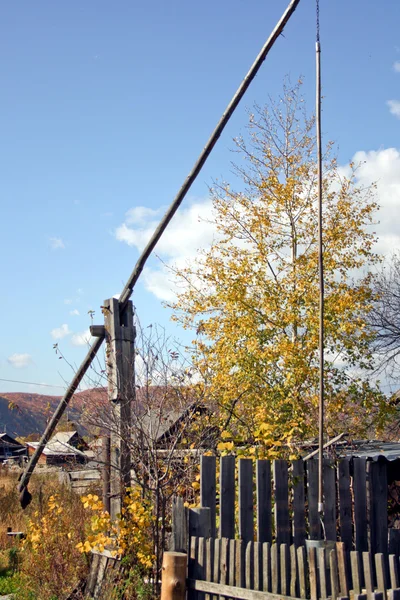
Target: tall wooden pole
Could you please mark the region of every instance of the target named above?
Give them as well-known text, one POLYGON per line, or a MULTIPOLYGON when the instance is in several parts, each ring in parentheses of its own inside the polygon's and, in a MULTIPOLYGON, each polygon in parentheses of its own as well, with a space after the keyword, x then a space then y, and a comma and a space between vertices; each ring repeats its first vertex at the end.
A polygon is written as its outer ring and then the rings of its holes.
POLYGON ((135 397, 134 364, 134 351, 135 329, 133 322, 133 310, 132 301, 128 302, 121 315, 119 301, 114 298, 105 301, 103 309, 104 313, 106 337, 106 362, 108 378, 108 394, 112 412, 110 438, 110 515, 113 521, 121 511, 123 498, 125 491, 131 484, 131 404, 135 397))

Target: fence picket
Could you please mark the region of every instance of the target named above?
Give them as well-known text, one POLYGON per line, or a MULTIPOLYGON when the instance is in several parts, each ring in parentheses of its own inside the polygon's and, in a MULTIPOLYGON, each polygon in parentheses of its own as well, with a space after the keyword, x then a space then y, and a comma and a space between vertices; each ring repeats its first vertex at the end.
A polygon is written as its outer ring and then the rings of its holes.
POLYGON ((324 482, 323 486, 324 494, 324 520, 325 536, 327 540, 336 541, 336 475, 333 460, 324 458, 323 473, 324 482))
POLYGON ((271 516, 272 512, 271 503, 271 464, 269 460, 256 460, 256 479, 257 501, 257 541, 263 543, 272 541, 272 529, 271 516))
POLYGON ((373 573, 371 564, 371 560, 369 552, 362 552, 363 564, 363 569, 365 586, 367 595, 369 600, 371 599, 374 590, 373 579, 373 573))
POLYGON ((358 551, 351 551, 350 556, 351 565, 352 585, 354 593, 360 595, 362 590, 361 579, 361 573, 360 556, 358 551))
POLYGON ((254 564, 253 557, 254 559, 253 550, 253 542, 247 542, 245 550, 245 587, 248 589, 253 589, 254 581, 254 564))
POLYGON ((238 460, 238 475, 239 497, 239 538, 245 542, 253 541, 254 536, 253 501, 253 461, 250 459, 241 459, 238 460))
POLYGON ((274 460, 273 465, 274 491, 275 503, 275 535, 277 545, 286 544, 290 545, 291 540, 291 536, 289 516, 288 489, 288 463, 284 460, 274 460))
POLYGON ((398 559, 397 561, 395 556, 394 554, 390 554, 389 557, 389 567, 390 581, 390 585, 392 589, 398 589, 399 585, 398 559))
POLYGON ((258 542, 254 542, 253 546, 254 556, 254 587, 253 589, 261 591, 262 589, 262 544, 258 542))
POLYGON ((235 536, 235 456, 227 456, 221 457, 220 464, 220 497, 219 501, 220 505, 220 537, 223 538, 233 539, 235 536))
POLYGON ((262 558, 263 580, 263 591, 270 592, 272 588, 271 587, 271 546, 269 542, 265 542, 262 546, 262 558))
POLYGON ((305 483, 304 466, 304 462, 301 460, 297 460, 292 463, 293 483, 293 529, 294 543, 296 547, 304 545, 306 534, 305 511, 305 492, 304 487, 305 483))
POLYGON ((285 596, 289 595, 290 577, 289 558, 288 551, 289 549, 287 544, 281 544, 279 548, 280 558, 280 583, 281 589, 280 593, 285 596))
POLYGON ((368 530, 367 515, 366 492, 366 459, 355 457, 353 463, 354 474, 353 477, 354 506, 355 538, 355 549, 363 553, 368 551, 368 530))
POLYGON ((338 570, 336 550, 332 550, 329 555, 330 569, 331 588, 331 592, 332 600, 336 600, 339 596, 339 587, 338 570))
POLYGON ((388 493, 387 480, 387 466, 384 458, 377 461, 369 461, 367 464, 367 469, 369 485, 370 515, 370 529, 371 545, 370 549, 373 554, 380 553, 387 555, 388 549, 388 535, 387 512, 388 493))
POLYGON ((310 588, 310 594, 311 600, 318 600, 318 584, 317 571, 316 550, 314 547, 310 547, 308 553, 309 576, 310 588))
POLYGON ((279 562, 278 547, 275 542, 271 547, 271 585, 272 593, 277 594, 279 593, 279 562))
POLYGON ((313 459, 307 460, 307 486, 308 508, 309 532, 309 536, 311 540, 321 539, 321 532, 320 517, 318 511, 318 461, 313 459))
POLYGON ((385 568, 384 555, 381 553, 377 553, 375 556, 376 579, 377 581, 377 590, 383 593, 385 600, 387 600, 387 590, 386 577, 385 568))
POLYGON ((343 542, 337 542, 336 547, 337 554, 338 568, 340 587, 340 592, 342 596, 347 597, 349 596, 349 591, 348 574, 346 560, 346 552, 345 547, 343 542))
POLYGON ((200 498, 201 506, 204 507, 210 508, 211 532, 211 537, 216 538, 216 457, 214 456, 201 455, 200 460, 200 498))
POLYGON ((297 564, 296 547, 294 543, 290 547, 290 596, 296 597, 298 593, 298 587, 297 574, 298 576, 297 564))
POLYGON ((306 563, 306 559, 305 546, 300 546, 302 547, 297 548, 296 555, 297 553, 297 559, 299 578, 299 594, 301 599, 306 599, 307 595, 307 582, 306 563))
POLYGON ((340 533, 340 539, 345 544, 345 548, 348 553, 352 550, 352 504, 350 482, 350 458, 344 458, 338 462, 338 481, 339 503, 340 533))
POLYGON ((226 538, 222 538, 220 546, 220 566, 221 564, 219 578, 221 584, 227 584, 229 580, 229 540, 226 538))
POLYGON ((319 578, 320 596, 321 599, 325 599, 328 598, 328 594, 326 574, 326 552, 325 548, 319 548, 317 557, 318 565, 319 578))

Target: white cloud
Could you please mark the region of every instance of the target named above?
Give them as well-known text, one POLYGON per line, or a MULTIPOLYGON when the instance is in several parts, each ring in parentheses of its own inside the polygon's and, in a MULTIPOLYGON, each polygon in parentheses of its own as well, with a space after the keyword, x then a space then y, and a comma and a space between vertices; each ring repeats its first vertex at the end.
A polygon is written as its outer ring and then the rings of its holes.
POLYGON ((18 369, 27 367, 32 364, 33 364, 32 356, 26 353, 21 354, 15 353, 10 356, 7 358, 9 364, 13 367, 18 369))
POLYGON ((62 324, 61 327, 53 329, 50 333, 54 340, 55 339, 62 339, 72 333, 69 329, 68 325, 66 324, 62 324))
POLYGON ((64 299, 64 304, 68 305, 72 304, 73 300, 72 302, 72 299, 64 299))
POLYGON ((357 174, 357 179, 359 183, 367 186, 376 181, 378 201, 381 207, 376 217, 379 222, 374 229, 379 239, 376 250, 383 254, 388 254, 400 248, 400 232, 398 226, 400 218, 400 151, 394 147, 377 151, 366 152, 362 151, 355 153, 353 160, 356 165, 360 164, 357 174))
POLYGON ((398 100, 389 100, 388 99, 387 104, 389 107, 390 113, 398 118, 400 118, 400 101, 398 100))
POLYGON ((65 245, 62 239, 58 237, 50 237, 49 239, 50 245, 53 250, 61 249, 65 249, 65 245))
POLYGON ((395 72, 400 72, 400 61, 397 61, 393 64, 393 68, 395 72))
MULTIPOLYGON (((157 269, 145 268, 143 278, 146 288, 162 300, 171 300, 175 297, 174 288, 176 284, 173 276, 168 267, 173 266, 183 267, 186 262, 197 255, 198 250, 209 247, 216 236, 216 228, 213 222, 212 203, 210 199, 206 198, 195 202, 177 212, 154 251, 167 263, 157 269)), ((166 209, 162 208, 156 210, 143 207, 135 207, 126 214, 125 222, 115 231, 117 240, 124 242, 140 251, 144 248, 159 223, 160 217, 166 209)))
POLYGON ((72 345, 77 346, 82 346, 86 345, 90 343, 91 337, 90 330, 88 329, 84 331, 73 335, 72 334, 71 341, 72 345))
MULTIPOLYGON (((207 249, 218 236, 215 225, 211 223, 213 216, 211 199, 198 200, 176 214, 156 248, 156 252, 164 262, 157 267, 149 266, 143 270, 143 280, 145 287, 159 299, 169 301, 174 300, 178 285, 169 267, 182 268, 195 257, 199 258, 198 249, 207 249)), ((360 151, 354 155, 353 162, 360 165, 357 171, 357 180, 362 185, 367 186, 377 181, 377 200, 382 207, 375 217, 379 223, 373 228, 379 238, 376 248, 377 253, 388 254, 400 248, 400 230, 398 226, 400 219, 400 150, 391 148, 368 152, 360 151)), ((116 238, 141 251, 158 225, 159 217, 164 209, 156 210, 136 207, 127 213, 126 219, 116 231, 116 238)), ((347 164, 339 168, 344 175, 350 175, 350 169, 347 164)))
POLYGON ((76 309, 70 311, 70 315, 75 316, 79 316, 80 314, 78 310, 76 309))

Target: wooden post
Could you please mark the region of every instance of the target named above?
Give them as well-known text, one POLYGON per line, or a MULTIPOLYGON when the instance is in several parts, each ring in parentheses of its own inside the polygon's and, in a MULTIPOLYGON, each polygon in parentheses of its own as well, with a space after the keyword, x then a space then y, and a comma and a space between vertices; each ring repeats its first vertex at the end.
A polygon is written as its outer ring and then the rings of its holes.
POLYGON ((135 329, 133 323, 133 307, 131 301, 127 302, 124 312, 120 315, 120 303, 114 298, 105 301, 103 309, 105 320, 106 342, 106 359, 108 379, 108 394, 112 409, 112 419, 110 437, 110 456, 111 460, 110 487, 110 513, 112 521, 121 511, 124 492, 131 484, 131 460, 130 456, 131 448, 130 440, 131 432, 131 403, 134 399, 135 395, 134 366, 134 349, 135 329))
POLYGON ((178 552, 165 552, 163 557, 162 570, 161 595, 161 600, 185 600, 186 590, 187 554, 178 552))
POLYGON ((211 513, 210 508, 206 507, 202 508, 194 508, 189 510, 189 537, 202 537, 206 538, 211 537, 211 513))

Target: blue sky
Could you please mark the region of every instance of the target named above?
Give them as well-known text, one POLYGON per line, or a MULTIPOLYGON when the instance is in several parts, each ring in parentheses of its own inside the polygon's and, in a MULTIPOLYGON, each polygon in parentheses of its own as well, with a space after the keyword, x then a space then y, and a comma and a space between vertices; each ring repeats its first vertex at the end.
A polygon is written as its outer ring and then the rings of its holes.
MULTIPOLYGON (((87 349, 81 340, 90 323, 88 309, 96 310, 95 321, 102 322, 99 307, 104 299, 120 292, 137 258, 140 247, 182 183, 221 114, 287 4, 287 0, 244 0, 191 2, 180 0, 146 2, 92 0, 65 2, 19 0, 0 4, 1 149, 1 197, 2 311, 0 345, 0 378, 60 385, 71 376, 71 368, 54 354, 53 345, 57 341, 71 364, 79 364, 87 349)), ((346 164, 354 155, 367 161, 365 180, 376 178, 382 182, 380 191, 383 208, 380 233, 384 252, 399 246, 395 225, 400 219, 400 38, 400 3, 396 0, 321 0, 321 16, 324 102, 323 119, 324 138, 336 140, 340 164, 346 164)), ((194 253, 197 247, 207 244, 212 234, 197 218, 208 214, 208 188, 214 178, 230 177, 232 138, 245 128, 248 108, 280 93, 284 75, 304 76, 304 92, 312 111, 314 100, 315 3, 310 0, 302 0, 283 36, 278 41, 198 179, 170 233, 158 250, 168 262, 194 253)), ((173 336, 182 337, 162 305, 170 285, 155 257, 132 298, 143 324, 161 322, 173 336)), ((43 388, 0 381, 0 391, 62 392, 61 388, 43 388)))

